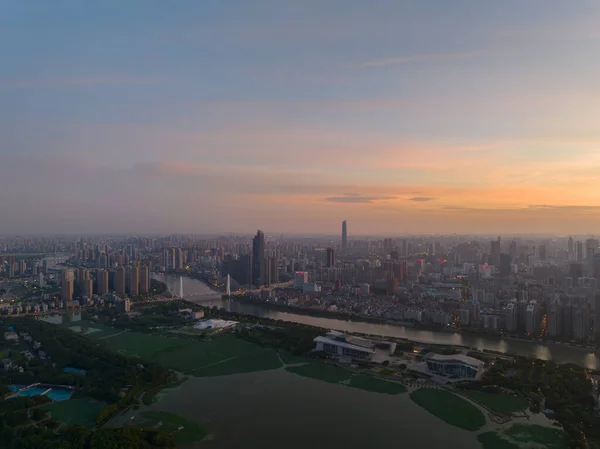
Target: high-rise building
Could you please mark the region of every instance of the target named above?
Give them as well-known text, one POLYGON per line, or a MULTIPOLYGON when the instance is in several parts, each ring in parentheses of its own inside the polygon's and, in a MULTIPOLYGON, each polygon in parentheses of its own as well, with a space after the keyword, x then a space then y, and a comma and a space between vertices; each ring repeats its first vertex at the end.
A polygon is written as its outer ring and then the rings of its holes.
POLYGON ((568 260, 574 260, 574 242, 571 236, 570 236, 568 240, 567 248, 568 250, 568 260))
POLYGON ((150 280, 149 265, 141 265, 139 272, 139 294, 143 295, 147 295, 150 290, 150 280))
POLYGON ((507 331, 511 332, 515 332, 518 328, 519 319, 518 314, 518 309, 516 301, 512 301, 507 304, 506 311, 506 327, 507 331))
POLYGON ((182 248, 177 247, 179 248, 176 248, 175 257, 175 269, 178 270, 183 270, 185 265, 184 264, 184 253, 182 249, 182 248))
POLYGON ((276 257, 272 257, 267 259, 269 260, 267 267, 268 265, 269 277, 269 283, 271 284, 275 284, 279 282, 279 273, 278 260, 276 257))
POLYGON ((74 292, 74 274, 72 269, 66 268, 61 271, 61 299, 64 301, 72 301, 74 292))
POLYGON ((99 270, 97 273, 97 293, 100 297, 109 293, 109 275, 108 271, 104 270, 99 270))
POLYGON ((499 236, 497 240, 495 240, 491 241, 490 248, 490 265, 497 266, 499 266, 500 262, 501 246, 501 241, 499 236))
POLYGON ((299 289, 309 282, 309 274, 310 273, 306 272, 299 271, 295 273, 294 282, 294 288, 299 289))
POLYGON ((583 261, 584 257, 584 246, 582 242, 581 241, 577 241, 575 245, 575 260, 580 262, 583 261))
POLYGON ((512 262, 510 254, 502 253, 500 254, 499 263, 499 267, 500 275, 503 277, 507 277, 510 275, 512 262))
POLYGON ((83 296, 88 298, 92 298, 93 294, 93 280, 88 277, 89 278, 83 279, 80 282, 80 286, 81 296, 83 296))
POLYGON ((514 241, 511 241, 509 248, 509 254, 513 260, 517 258, 517 242, 513 240, 514 241))
POLYGON ((130 296, 134 297, 139 295, 139 282, 140 278, 139 267, 136 265, 127 265, 127 286, 128 286, 127 290, 130 296))
POLYGON ((550 304, 548 309, 547 318, 547 323, 548 335, 552 338, 561 337, 563 333, 563 308, 562 304, 559 299, 554 299, 550 304))
POLYGON ((573 321, 573 339, 579 341, 587 341, 589 333, 589 316, 587 308, 585 304, 580 301, 575 309, 572 317, 573 321))
POLYGON ((265 285, 266 271, 265 248, 266 246, 264 233, 260 230, 258 230, 256 235, 253 239, 252 266, 252 283, 256 286, 261 286, 265 285))
POLYGON ((342 255, 346 255, 347 253, 347 222, 345 219, 342 223, 342 228, 341 245, 341 249, 342 255))
POLYGON ((121 297, 126 297, 126 271, 124 266, 118 266, 115 273, 114 284, 114 289, 117 295, 121 297))
POLYGON ((541 244, 540 246, 539 244, 538 251, 539 259, 543 261, 545 261, 547 257, 547 248, 545 244, 541 244))
POLYGON ((243 285, 249 285, 253 283, 253 268, 252 257, 249 253, 241 256, 238 260, 233 260, 229 261, 228 266, 228 270, 223 274, 225 275, 229 274, 238 284, 243 285))
POLYGON ((335 251, 333 248, 329 247, 328 249, 327 247, 326 266, 329 267, 334 267, 335 265, 335 251))
POLYGON ((525 329, 527 334, 535 335, 539 332, 540 328, 540 310, 538 306, 536 301, 532 301, 527 305, 526 314, 526 324, 525 329))

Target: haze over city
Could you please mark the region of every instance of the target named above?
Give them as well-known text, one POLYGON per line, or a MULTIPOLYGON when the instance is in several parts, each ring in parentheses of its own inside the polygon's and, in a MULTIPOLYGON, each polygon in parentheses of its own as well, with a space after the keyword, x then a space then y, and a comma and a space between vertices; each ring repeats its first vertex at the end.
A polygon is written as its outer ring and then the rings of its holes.
POLYGON ((315 1, 245 1, 105 2, 54 1, 3 2, 0 6, 0 191, 0 232, 5 233, 205 233, 228 232, 339 233, 340 221, 348 219, 351 234, 454 233, 594 233, 600 221, 600 195, 597 184, 600 161, 600 58, 600 3, 596 1, 404 2, 315 1))

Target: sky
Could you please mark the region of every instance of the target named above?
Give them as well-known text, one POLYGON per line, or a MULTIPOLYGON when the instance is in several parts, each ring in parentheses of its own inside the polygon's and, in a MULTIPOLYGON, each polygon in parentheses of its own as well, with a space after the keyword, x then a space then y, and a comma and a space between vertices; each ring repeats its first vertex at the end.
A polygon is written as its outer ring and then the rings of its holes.
POLYGON ((597 0, 504 0, 500 2, 473 0, 360 1, 356 0, 178 0, 110 0, 94 1, 0 0, 0 233, 249 233, 259 228, 272 233, 340 233, 342 220, 348 220, 349 235, 423 233, 597 233, 600 227, 600 5, 597 0))

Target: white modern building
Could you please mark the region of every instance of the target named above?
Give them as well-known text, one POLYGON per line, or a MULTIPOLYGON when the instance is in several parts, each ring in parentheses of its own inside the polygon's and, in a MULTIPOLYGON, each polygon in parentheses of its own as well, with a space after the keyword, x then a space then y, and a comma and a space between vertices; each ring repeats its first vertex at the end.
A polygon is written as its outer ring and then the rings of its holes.
POLYGON ((335 331, 330 331, 324 336, 317 337, 313 340, 316 345, 316 351, 321 351, 333 356, 344 357, 349 357, 359 359, 372 360, 378 362, 385 360, 395 353, 396 343, 392 342, 372 340, 361 338, 335 331))
POLYGON ((194 327, 197 330, 212 330, 221 331, 227 329, 233 328, 233 327, 237 326, 238 322, 234 321, 223 320, 217 319, 205 319, 207 320, 200 321, 195 324, 194 327))
POLYGON ((474 379, 480 377, 484 370, 484 362, 478 359, 461 354, 451 355, 434 354, 430 353, 425 356, 425 360, 429 371, 435 374, 447 376, 454 378, 463 378, 474 379))

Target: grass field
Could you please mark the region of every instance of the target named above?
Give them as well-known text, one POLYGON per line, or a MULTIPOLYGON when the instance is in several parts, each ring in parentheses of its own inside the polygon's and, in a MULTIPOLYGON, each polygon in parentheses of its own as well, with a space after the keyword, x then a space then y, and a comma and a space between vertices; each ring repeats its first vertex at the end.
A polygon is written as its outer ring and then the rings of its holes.
POLYGON ((518 396, 514 396, 506 394, 494 393, 489 393, 473 390, 462 390, 462 393, 491 409, 497 412, 507 415, 520 411, 527 407, 527 402, 525 398, 518 396))
POLYGON ((143 421, 137 424, 149 427, 155 427, 173 434, 176 445, 185 445, 200 441, 207 436, 207 431, 202 427, 197 424, 187 420, 179 415, 163 412, 148 411, 142 413, 143 421), (177 430, 182 426, 183 430, 177 430))
POLYGON ((71 322, 65 323, 64 326, 66 326, 73 331, 80 334, 95 340, 101 339, 123 332, 122 330, 117 329, 98 323, 90 321, 82 320, 81 321, 71 322))
POLYGON ((394 395, 406 392, 407 390, 402 384, 388 381, 365 375, 359 375, 361 374, 352 376, 349 386, 356 388, 362 389, 367 391, 387 394, 394 395))
POLYGON ((418 405, 437 417, 454 426, 473 431, 478 430, 485 425, 486 419, 482 412, 472 404, 448 391, 428 388, 424 388, 413 391, 410 395, 411 399, 418 405))
POLYGON ((100 409, 106 405, 103 402, 88 398, 79 398, 63 401, 50 403, 42 406, 42 409, 51 413, 51 419, 71 425, 93 425, 100 409))
POLYGON ((293 364, 299 364, 308 363, 314 360, 310 358, 305 356, 297 356, 289 352, 281 350, 279 354, 282 360, 286 365, 293 364))
POLYGON ((561 449, 565 448, 563 431, 556 428, 546 427, 537 425, 515 424, 502 433, 518 443, 536 443, 550 449, 561 449))
POLYGON ((248 372, 276 369, 282 366, 275 351, 268 348, 262 348, 249 342, 230 336, 218 336, 210 340, 203 341, 130 332, 117 335, 101 340, 102 343, 123 354, 153 361, 171 369, 196 376, 216 376, 248 372))
POLYGON ((477 436, 478 441, 482 444, 483 449, 520 449, 520 446, 511 442, 506 439, 502 438, 498 433, 494 432, 486 432, 481 434, 477 436))
POLYGON ((331 383, 337 383, 347 381, 352 377, 352 373, 348 371, 338 367, 320 362, 312 362, 304 365, 286 367, 286 371, 302 376, 320 380, 331 383))
POLYGON ((502 432, 485 432, 477 437, 484 449, 512 449, 529 448, 566 449, 566 445, 564 439, 563 431, 555 428, 545 427, 537 425, 519 424, 515 424, 502 432))

